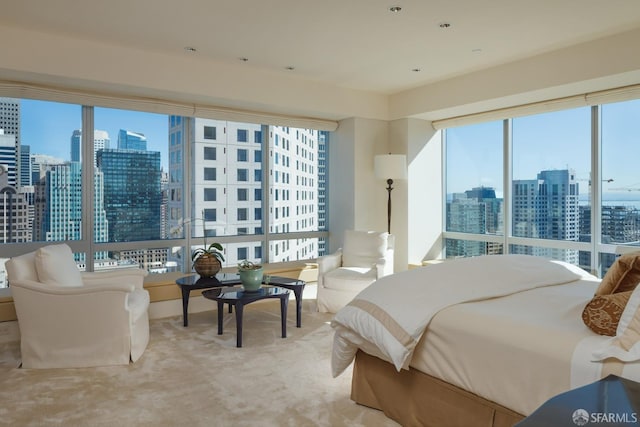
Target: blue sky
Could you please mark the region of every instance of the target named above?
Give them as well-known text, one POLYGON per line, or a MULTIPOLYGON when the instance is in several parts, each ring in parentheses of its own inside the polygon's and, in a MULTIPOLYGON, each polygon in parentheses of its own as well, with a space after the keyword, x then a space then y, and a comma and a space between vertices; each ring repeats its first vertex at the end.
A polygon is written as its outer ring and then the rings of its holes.
MULTIPOLYGON (((70 139, 74 129, 81 129, 81 107, 77 105, 29 100, 23 99, 21 103, 21 122, 22 144, 31 146, 31 153, 45 154, 69 160, 70 156, 70 139)), ((95 108, 94 116, 95 128, 107 131, 111 139, 111 148, 117 148, 117 136, 120 129, 124 129, 142 133, 147 137, 147 149, 151 151, 160 151, 163 168, 167 169, 168 133, 168 119, 166 115, 102 108, 95 108)))
MULTIPOLYGON (((513 119, 512 135, 513 139, 513 179, 535 179, 540 170, 566 169, 574 169, 579 182, 581 194, 587 194, 590 174, 591 107, 573 109, 513 119)), ((502 122, 498 121, 462 127, 447 129, 447 173, 447 193, 461 192, 480 185, 494 187, 501 197, 503 184, 502 171, 502 122)), ((612 183, 603 183, 603 192, 618 188, 633 189, 635 197, 640 197, 640 169, 637 164, 640 157, 640 100, 604 105, 602 109, 602 179, 614 179, 612 183)))
MULTIPOLYGON (((573 168, 580 182, 580 194, 587 194, 590 166, 591 107, 573 109, 513 119, 513 179, 535 179, 540 170, 573 168)), ((447 165, 447 193, 461 192, 480 185, 492 187, 502 196, 502 121, 449 129, 447 151, 450 161, 447 165)), ((640 169, 637 164, 640 157, 640 99, 612 104, 605 104, 602 109, 602 179, 613 179, 613 183, 603 183, 604 192, 617 188, 630 188, 635 192, 634 196, 640 196, 640 169)), ((32 153, 48 154, 65 159, 70 158, 70 138, 73 130, 81 128, 81 107, 77 105, 27 100, 21 101, 22 143, 31 145, 32 153)), ((109 132, 112 148, 116 147, 118 130, 126 129, 147 135, 149 151, 161 151, 162 167, 167 168, 168 126, 166 115, 95 107, 95 128, 109 132)))

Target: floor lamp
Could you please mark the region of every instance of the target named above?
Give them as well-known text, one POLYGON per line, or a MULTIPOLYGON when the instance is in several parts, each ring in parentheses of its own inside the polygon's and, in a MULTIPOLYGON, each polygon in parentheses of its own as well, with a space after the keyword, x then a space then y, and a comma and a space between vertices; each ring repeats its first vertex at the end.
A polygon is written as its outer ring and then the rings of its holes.
POLYGON ((388 195, 387 212, 387 226, 388 232, 390 235, 391 211, 391 192, 393 189, 392 185, 394 179, 406 179, 407 175, 406 160, 406 156, 398 154, 387 154, 383 155, 376 155, 374 159, 374 172, 376 177, 380 179, 386 179, 388 195))

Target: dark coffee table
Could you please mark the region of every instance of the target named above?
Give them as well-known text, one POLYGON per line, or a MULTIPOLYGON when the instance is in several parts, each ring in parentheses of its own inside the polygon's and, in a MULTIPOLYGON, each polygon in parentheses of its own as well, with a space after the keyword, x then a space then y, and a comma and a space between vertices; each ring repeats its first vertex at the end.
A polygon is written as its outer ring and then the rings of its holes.
POLYGON ((223 335, 223 311, 225 303, 235 307, 235 311, 237 335, 237 347, 242 347, 243 319, 243 310, 244 306, 253 302, 266 299, 280 298, 282 338, 286 338, 286 322, 288 301, 290 292, 288 289, 271 286, 264 286, 256 291, 245 291, 235 288, 233 289, 229 288, 225 289, 219 288, 206 290, 201 293, 205 298, 213 300, 217 302, 218 320, 218 335, 223 335))
MULTIPOLYGON (((188 306, 191 290, 208 289, 241 285, 238 273, 218 273, 215 277, 209 278, 203 278, 196 274, 183 277, 176 280, 176 284, 180 287, 182 294, 183 316, 183 325, 188 327, 188 306)), ((302 304, 302 296, 305 285, 305 281, 278 276, 264 275, 263 283, 291 290, 293 291, 296 301, 296 326, 301 328, 302 304)), ((233 306, 229 305, 229 311, 231 312, 233 306)))

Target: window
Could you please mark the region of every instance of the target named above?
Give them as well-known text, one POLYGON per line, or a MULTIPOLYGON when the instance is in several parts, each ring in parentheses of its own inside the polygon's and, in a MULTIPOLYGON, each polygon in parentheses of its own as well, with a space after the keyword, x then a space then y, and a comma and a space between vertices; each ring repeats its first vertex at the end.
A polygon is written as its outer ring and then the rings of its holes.
POLYGON ((216 138, 216 127, 210 126, 204 126, 204 139, 213 140, 217 139, 216 138))
MULTIPOLYGON (((262 227, 263 211, 273 202, 263 196, 262 173, 273 175, 274 167, 262 153, 269 153, 274 142, 265 138, 263 132, 289 133, 280 127, 107 108, 1 97, 0 103, 13 103, 10 118, 0 110, 0 123, 5 132, 0 137, 0 164, 6 167, 11 189, 2 192, 3 202, 1 209, 11 206, 14 217, 8 227, 0 228, 1 241, 0 250, 4 258, 31 250, 25 244, 35 241, 75 240, 74 248, 79 268, 91 270, 137 265, 153 273, 172 271, 191 271, 190 250, 206 243, 204 237, 225 236, 226 265, 236 265, 237 247, 247 248, 247 254, 259 254, 272 240, 262 227), (93 174, 94 188, 81 188, 88 173, 93 174), (81 205, 88 200, 94 201, 92 219, 81 205), (252 241, 235 237, 250 234, 261 234, 260 240, 252 241), (237 174, 236 161, 253 162, 237 174), (170 245, 158 244, 161 239, 172 239, 170 245), (87 123, 82 123, 82 117, 92 117, 87 123), (21 157, 15 158, 16 143, 21 157), (56 191, 45 194, 47 187, 56 191), (187 177, 192 187, 186 188, 187 177)), ((274 170, 285 177, 277 187, 282 195, 294 188, 297 171, 292 168, 287 171, 274 170)), ((308 137, 296 140, 293 135, 280 145, 283 158, 291 156, 297 145, 310 143, 308 137)), ((296 218, 280 219, 277 228, 280 232, 294 231, 296 218)), ((300 129, 314 141, 327 137, 328 133, 300 129)), ((304 188, 305 203, 320 195, 320 191, 304 188)), ((318 169, 314 165, 304 163, 299 170, 302 175, 318 169)), ((304 176, 299 185, 318 185, 311 176, 304 176)), ((318 224, 315 220, 306 218, 300 224, 318 224)), ((304 214, 315 211, 315 207, 305 206, 304 214)), ((284 206, 277 206, 282 213, 288 212, 284 206)), ((319 247, 316 256, 323 254, 319 247)), ((310 228, 315 232, 323 228, 310 228)))
MULTIPOLYGON (((467 127, 448 129, 446 133, 446 195, 446 230, 466 233, 501 235, 504 231, 503 213, 502 142, 502 122, 492 122, 467 127)), ((459 239, 447 239, 446 244, 447 257, 472 256, 499 253, 503 252, 500 247, 486 246, 482 241, 474 243, 459 239)))
POLYGON ((246 149, 238 149, 237 152, 237 161, 240 162, 246 162, 248 159, 248 150, 246 149))
POLYGON ((162 171, 168 169, 168 117, 163 115, 133 111, 102 108, 94 108, 95 129, 94 133, 95 165, 97 175, 101 181, 102 188, 97 190, 102 192, 104 217, 94 215, 94 227, 101 227, 100 223, 104 220, 106 224, 109 242, 119 242, 157 240, 164 238, 162 218, 163 200, 162 171), (101 138, 95 138, 97 130, 104 133, 101 138))
POLYGON ((598 106, 577 108, 510 119, 506 121, 447 129, 445 135, 447 206, 445 236, 447 256, 469 256, 485 253, 523 253, 563 260, 590 271, 597 270, 602 274, 611 265, 621 245, 629 245, 629 251, 640 238, 640 193, 634 193, 640 189, 640 174, 634 164, 634 152, 640 153, 636 143, 640 128, 640 99, 598 106), (501 211, 492 210, 489 205, 479 206, 478 192, 474 186, 486 193, 488 186, 502 202, 501 211), (509 170, 503 170, 503 157, 511 152, 512 162, 509 191, 505 193, 499 186, 485 183, 501 182, 509 170), (494 232, 490 232, 487 219, 496 212, 504 212, 505 206, 509 206, 510 223, 498 224, 494 232), (591 159, 591 152, 601 154, 597 162, 591 159), (601 170, 591 170, 591 164, 601 164, 601 170), (591 129, 600 129, 602 135, 594 135, 591 129), (494 157, 500 164, 488 165, 494 157), (492 170, 502 171, 498 177, 492 170))
POLYGON ((217 189, 215 188, 204 188, 204 201, 216 201, 217 195, 217 189))
POLYGON ((211 167, 208 167, 204 168, 204 180, 207 181, 215 181, 216 179, 216 168, 211 167))
POLYGON ((217 156, 216 147, 204 147, 204 157, 203 155, 204 160, 216 160, 217 156))
POLYGON ((246 247, 241 247, 237 248, 237 258, 238 260, 242 260, 247 259, 248 248, 246 247))
POLYGON ((217 219, 217 214, 216 209, 205 209, 203 210, 204 216, 204 221, 216 221, 217 219))

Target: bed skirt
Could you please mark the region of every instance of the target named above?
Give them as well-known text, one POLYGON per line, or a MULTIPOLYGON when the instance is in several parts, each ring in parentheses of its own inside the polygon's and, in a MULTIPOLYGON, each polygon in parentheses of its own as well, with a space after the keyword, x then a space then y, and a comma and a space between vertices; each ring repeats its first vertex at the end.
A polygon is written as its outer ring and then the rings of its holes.
POLYGON ((351 394, 351 399, 359 404, 381 410, 390 418, 405 426, 435 426, 439 427, 478 426, 511 427, 525 417, 509 409, 414 369, 397 372, 393 365, 359 350, 354 363, 351 394))

